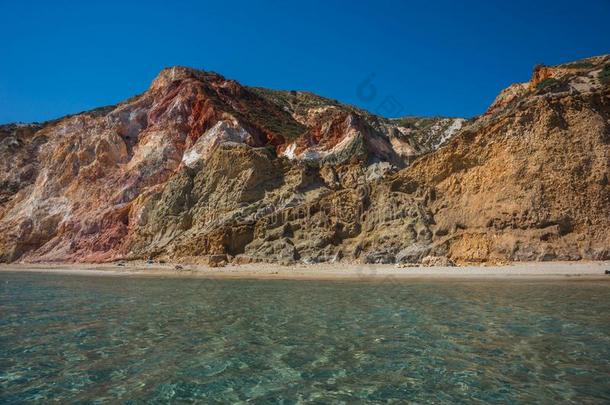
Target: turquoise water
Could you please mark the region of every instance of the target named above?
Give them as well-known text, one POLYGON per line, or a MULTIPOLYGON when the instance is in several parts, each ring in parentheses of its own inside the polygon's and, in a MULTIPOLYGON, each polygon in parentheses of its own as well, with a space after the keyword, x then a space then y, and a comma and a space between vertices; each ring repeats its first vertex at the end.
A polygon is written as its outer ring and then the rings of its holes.
POLYGON ((409 282, 397 283, 157 279, 0 273, 0 403, 94 402, 158 403, 177 402, 232 403, 456 403, 610 403, 610 283, 561 282, 409 282))

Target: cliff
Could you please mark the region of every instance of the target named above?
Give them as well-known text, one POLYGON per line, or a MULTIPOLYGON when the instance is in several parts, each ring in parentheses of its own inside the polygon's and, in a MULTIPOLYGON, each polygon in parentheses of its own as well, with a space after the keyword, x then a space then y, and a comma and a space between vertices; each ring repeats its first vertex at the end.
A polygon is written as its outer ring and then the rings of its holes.
POLYGON ((307 92, 268 90, 243 86, 220 75, 182 67, 164 69, 146 92, 122 103, 41 124, 0 126, 0 152, 3 169, 0 175, 0 261, 80 261, 91 262, 149 258, 192 262, 269 261, 284 263, 330 261, 455 263, 524 260, 610 259, 610 187, 608 183, 610 159, 610 57, 604 56, 552 67, 537 67, 529 83, 513 85, 501 93, 486 113, 476 119, 408 117, 390 120, 307 92))

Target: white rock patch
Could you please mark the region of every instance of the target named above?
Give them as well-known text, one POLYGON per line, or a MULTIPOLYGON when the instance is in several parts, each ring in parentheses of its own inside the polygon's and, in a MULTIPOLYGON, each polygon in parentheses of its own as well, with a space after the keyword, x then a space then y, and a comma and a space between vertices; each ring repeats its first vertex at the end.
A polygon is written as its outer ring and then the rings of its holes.
POLYGON ((296 147, 296 143, 292 143, 279 155, 282 156, 283 156, 291 160, 295 159, 296 157, 295 153, 296 147))
POLYGON ((191 168, 200 160, 202 156, 195 150, 192 149, 187 152, 183 154, 182 162, 187 166, 191 168))
POLYGON ((218 121, 213 127, 209 129, 202 135, 198 139, 192 147, 183 153, 182 162, 188 167, 193 168, 199 161, 208 157, 218 145, 229 142, 242 143, 246 143, 252 140, 251 135, 244 129, 236 123, 232 123, 224 121, 218 121))
POLYGON ((453 121, 445 130, 442 134, 439 140, 435 146, 437 148, 447 141, 461 129, 466 119, 458 118, 457 119, 453 119, 453 121))

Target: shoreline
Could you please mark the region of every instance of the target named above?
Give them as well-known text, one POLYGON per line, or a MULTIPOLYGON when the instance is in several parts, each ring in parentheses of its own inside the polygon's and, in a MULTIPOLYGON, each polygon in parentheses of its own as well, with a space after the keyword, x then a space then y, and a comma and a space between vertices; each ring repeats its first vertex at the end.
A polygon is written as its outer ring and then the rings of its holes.
POLYGON ((598 262, 522 262, 503 265, 448 267, 398 267, 392 265, 340 264, 319 264, 284 266, 275 264, 257 263, 213 268, 202 265, 183 265, 183 270, 176 270, 173 264, 153 264, 126 262, 123 267, 115 263, 93 264, 70 264, 51 263, 29 264, 0 264, 0 273, 24 273, 55 274, 88 276, 187 278, 283 280, 372 281, 386 282, 408 280, 433 280, 437 281, 450 280, 510 280, 547 281, 551 280, 572 281, 610 281, 610 275, 606 275, 605 271, 610 269, 610 261, 598 262))

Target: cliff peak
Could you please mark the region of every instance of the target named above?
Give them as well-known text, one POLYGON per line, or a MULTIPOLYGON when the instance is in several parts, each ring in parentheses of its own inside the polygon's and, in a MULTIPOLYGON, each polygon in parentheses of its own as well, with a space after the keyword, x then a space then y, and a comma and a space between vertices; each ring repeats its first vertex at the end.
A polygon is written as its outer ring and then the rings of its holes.
POLYGON ((190 79, 205 81, 221 81, 226 79, 223 76, 215 72, 201 70, 189 67, 176 65, 169 67, 163 68, 156 77, 151 84, 150 89, 154 91, 167 86, 176 81, 180 81, 190 79))

